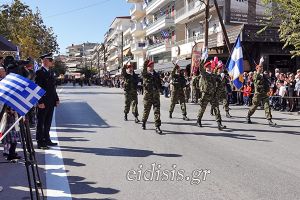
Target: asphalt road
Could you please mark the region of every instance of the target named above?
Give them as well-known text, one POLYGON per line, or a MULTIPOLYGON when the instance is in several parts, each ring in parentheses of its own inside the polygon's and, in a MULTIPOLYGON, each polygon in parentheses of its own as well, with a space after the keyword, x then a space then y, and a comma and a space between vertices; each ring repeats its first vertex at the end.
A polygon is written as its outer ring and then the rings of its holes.
MULTIPOLYGON (((267 127, 263 111, 259 110, 253 117, 254 124, 250 125, 243 123, 248 109, 244 107, 232 107, 233 119, 224 119, 224 124, 230 128, 225 131, 218 131, 213 117, 209 115, 209 108, 202 123, 206 126, 202 128, 195 126, 197 113, 199 106, 188 104, 188 116, 192 119, 187 122, 182 120, 178 105, 172 119, 168 118, 169 99, 161 98, 162 130, 167 133, 163 137, 155 133, 152 111, 145 131, 141 129, 141 124, 135 124, 131 114, 128 122, 123 121, 123 91, 119 89, 114 89, 94 87, 74 88, 71 86, 63 88, 60 94, 62 102, 56 113, 56 124, 60 145, 73 199, 134 199, 139 200, 170 199, 225 199, 244 200, 264 199, 268 200, 273 199, 283 200, 300 199, 300 139, 300 117, 296 115, 288 115, 277 112, 273 113, 275 122, 280 126, 276 128, 267 127)), ((139 111, 142 115, 142 96, 139 98, 139 111)))
MULTIPOLYGON (((209 115, 209 107, 203 119, 203 129, 195 126, 197 113, 199 105, 187 104, 189 121, 182 121, 179 107, 177 104, 172 120, 168 118, 169 99, 161 97, 162 130, 167 134, 162 136, 155 133, 153 121, 153 111, 150 115, 146 130, 142 130, 141 124, 135 124, 133 117, 130 113, 128 122, 123 121, 123 93, 121 89, 97 87, 64 86, 58 89, 60 93, 61 103, 57 109, 55 118, 56 124, 56 130, 63 159, 64 168, 58 167, 59 172, 46 170, 46 174, 51 174, 52 178, 48 180, 49 199, 70 199, 68 195, 74 199, 87 200, 93 199, 148 200, 238 200, 295 200, 300 199, 300 122, 300 115, 277 112, 273 113, 274 121, 280 125, 275 128, 270 128, 264 118, 264 111, 258 110, 252 117, 253 125, 244 124, 247 107, 232 107, 233 119, 226 119, 224 111, 221 111, 224 123, 229 128, 224 131, 218 131, 214 117, 209 115), (57 185, 67 185, 67 192, 61 187, 61 196, 56 196, 49 191, 57 190, 57 185), (66 179, 62 179, 64 173, 68 174, 66 179)), ((142 96, 139 96, 139 111, 142 115, 142 96)), ((49 165, 48 161, 46 154, 45 169, 49 165)))

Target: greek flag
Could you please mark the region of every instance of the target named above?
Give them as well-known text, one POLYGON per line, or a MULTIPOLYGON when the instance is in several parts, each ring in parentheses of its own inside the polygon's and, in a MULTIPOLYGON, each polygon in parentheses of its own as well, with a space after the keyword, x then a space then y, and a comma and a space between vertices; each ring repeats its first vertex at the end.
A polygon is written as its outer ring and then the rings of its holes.
POLYGON ((169 36, 169 32, 167 31, 162 30, 161 33, 163 39, 167 39, 169 36))
POLYGON ((204 62, 207 60, 208 56, 208 48, 206 47, 205 46, 202 54, 201 59, 205 61, 204 62))
POLYGON ((240 36, 238 36, 238 37, 235 44, 233 52, 232 52, 230 60, 227 67, 228 69, 229 74, 232 78, 233 83, 237 89, 241 89, 243 85, 243 76, 242 76, 244 71, 243 62, 243 52, 240 39, 240 36))
POLYGON ((19 47, 17 45, 17 52, 16 50, 15 60, 18 60, 16 61, 20 60, 20 56, 19 47))
POLYGON ((35 59, 34 61, 34 72, 36 72, 39 68, 39 66, 37 62, 36 61, 35 59))
POLYGON ((4 78, 4 79, 0 81, 0 101, 1 101, 9 106, 17 112, 22 116, 24 116, 38 101, 45 93, 45 91, 33 82, 17 74, 11 73, 4 78))

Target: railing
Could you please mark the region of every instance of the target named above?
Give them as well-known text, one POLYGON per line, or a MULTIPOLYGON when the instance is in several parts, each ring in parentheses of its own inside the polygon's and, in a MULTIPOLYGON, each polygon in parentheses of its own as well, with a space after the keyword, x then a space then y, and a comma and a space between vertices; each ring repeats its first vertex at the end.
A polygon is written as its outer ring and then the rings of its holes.
POLYGON ((174 43, 176 44, 174 45, 179 45, 186 44, 191 42, 198 41, 204 39, 204 34, 199 34, 201 35, 191 37, 174 43))
POLYGON ((148 5, 147 3, 145 8, 147 8, 154 4, 154 3, 158 1, 159 0, 153 0, 149 2, 148 1, 148 5))
MULTIPOLYGON (((179 10, 177 11, 176 12, 176 19, 177 19, 185 14, 194 10, 195 9, 199 9, 199 12, 202 6, 200 1, 194 1, 190 3, 186 6, 185 6, 179 10)), ((204 10, 204 7, 203 8, 204 10)))
POLYGON ((147 49, 149 50, 165 45, 170 45, 170 46, 174 44, 174 42, 172 41, 164 41, 150 45, 147 46, 147 49))
POLYGON ((165 20, 170 19, 175 19, 173 17, 164 15, 165 16, 162 16, 155 21, 150 24, 149 24, 147 28, 150 28, 165 20))

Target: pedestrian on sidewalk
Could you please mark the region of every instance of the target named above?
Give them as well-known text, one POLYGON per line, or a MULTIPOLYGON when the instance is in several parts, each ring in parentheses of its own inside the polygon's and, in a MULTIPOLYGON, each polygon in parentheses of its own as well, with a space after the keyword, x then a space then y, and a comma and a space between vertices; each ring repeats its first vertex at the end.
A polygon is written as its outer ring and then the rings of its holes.
MULTIPOLYGON (((21 158, 16 152, 17 143, 20 141, 20 130, 19 123, 17 123, 9 132, 3 140, 4 146, 4 151, 3 155, 6 156, 7 156, 7 160, 11 161, 12 160, 20 159, 21 158)), ((6 107, 5 113, 4 114, 1 120, 0 132, 3 133, 7 132, 8 129, 18 120, 18 116, 16 112, 12 109, 10 107, 6 107)))

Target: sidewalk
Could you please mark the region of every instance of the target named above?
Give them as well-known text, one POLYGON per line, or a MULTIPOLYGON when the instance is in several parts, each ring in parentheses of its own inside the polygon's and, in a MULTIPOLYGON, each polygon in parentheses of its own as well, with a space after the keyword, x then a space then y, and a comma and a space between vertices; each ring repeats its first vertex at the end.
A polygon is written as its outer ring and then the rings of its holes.
MULTIPOLYGON (((23 157, 21 158, 18 163, 12 163, 7 161, 2 155, 3 149, 2 145, 0 145, 0 186, 3 187, 3 191, 0 187, 0 200, 23 200, 30 199, 30 194, 28 185, 28 181, 26 169, 24 161, 24 155, 21 144, 18 144, 17 149, 18 154, 23 157)), ((39 168, 38 168, 41 180, 44 190, 44 195, 46 191, 46 186, 44 166, 44 151, 36 149, 36 145, 34 142, 34 146, 36 153, 36 157, 39 168)), ((29 169, 30 173, 32 172, 30 167, 29 169)), ((32 181, 32 186, 34 189, 34 185, 32 181)), ((31 132, 34 133, 34 131, 31 132)))

